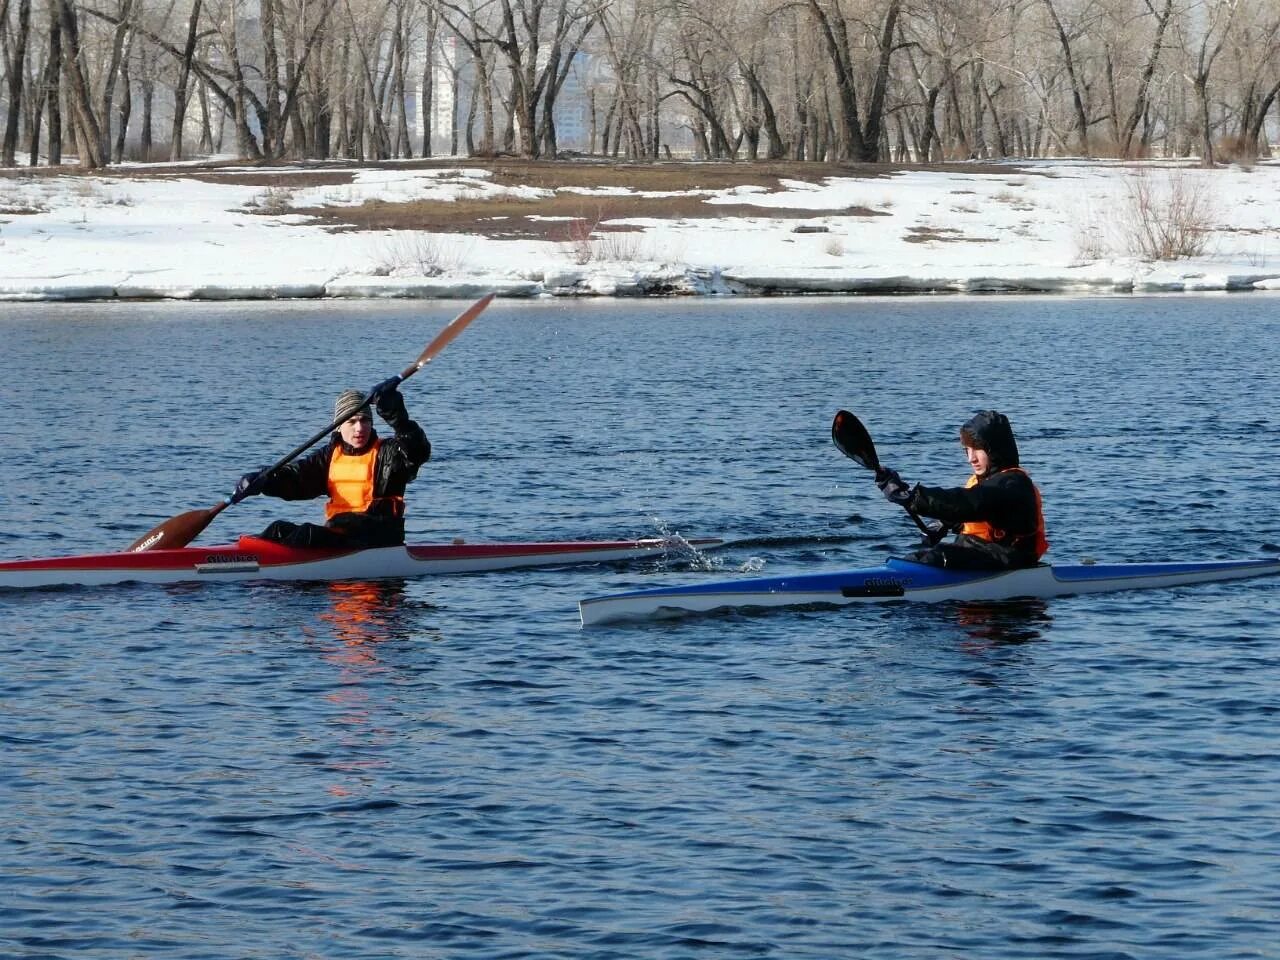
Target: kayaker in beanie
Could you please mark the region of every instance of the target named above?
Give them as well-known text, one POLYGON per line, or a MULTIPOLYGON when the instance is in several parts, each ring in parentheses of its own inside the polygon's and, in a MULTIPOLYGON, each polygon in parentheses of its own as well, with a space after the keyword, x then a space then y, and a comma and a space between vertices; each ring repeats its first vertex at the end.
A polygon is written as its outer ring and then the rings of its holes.
POLYGON ((325 525, 276 521, 265 530, 261 537, 296 547, 372 547, 397 545, 404 543, 404 495, 407 484, 417 477, 418 468, 430 458, 431 445, 423 429, 409 417, 402 395, 396 387, 399 378, 393 378, 373 389, 373 406, 395 435, 387 440, 379 437, 373 427, 372 414, 363 391, 343 390, 335 404, 333 420, 341 424, 328 443, 309 454, 272 472, 263 483, 259 471, 246 474, 238 483, 236 491, 246 491, 261 481, 261 488, 254 492, 289 500, 305 500, 328 494, 325 525))
POLYGON ((887 499, 921 516, 939 521, 927 547, 912 555, 911 559, 937 566, 960 569, 1010 569, 1035 566, 1048 549, 1040 493, 1020 465, 1017 444, 1008 418, 994 410, 981 411, 961 426, 959 435, 974 473, 964 488, 938 488, 907 485, 896 471, 882 469, 875 480, 887 499), (958 532, 952 543, 938 543, 948 532, 958 532))

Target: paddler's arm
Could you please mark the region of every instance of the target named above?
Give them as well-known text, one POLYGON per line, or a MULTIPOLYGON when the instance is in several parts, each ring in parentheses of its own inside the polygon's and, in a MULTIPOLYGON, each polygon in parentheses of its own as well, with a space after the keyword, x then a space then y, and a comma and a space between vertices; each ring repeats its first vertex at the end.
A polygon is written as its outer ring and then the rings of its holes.
POLYGON ((949 524, 979 521, 991 522, 1003 527, 1016 527, 1015 518, 1025 512, 1022 508, 1024 499, 1013 484, 987 481, 968 488, 936 488, 917 486, 913 490, 907 507, 920 515, 941 520, 949 524))
POLYGON ((996 500, 978 486, 970 488, 937 488, 918 485, 913 488, 910 498, 904 505, 910 510, 922 516, 940 520, 949 524, 989 519, 996 500))
POLYGON ((380 418, 384 420, 394 433, 396 444, 403 468, 414 470, 429 459, 431 454, 431 444, 423 428, 409 416, 403 397, 397 389, 392 389, 377 393, 376 410, 380 418))
POLYGON ((309 500, 328 493, 328 471, 332 456, 333 440, 301 458, 275 470, 260 491, 264 494, 286 500, 309 500))

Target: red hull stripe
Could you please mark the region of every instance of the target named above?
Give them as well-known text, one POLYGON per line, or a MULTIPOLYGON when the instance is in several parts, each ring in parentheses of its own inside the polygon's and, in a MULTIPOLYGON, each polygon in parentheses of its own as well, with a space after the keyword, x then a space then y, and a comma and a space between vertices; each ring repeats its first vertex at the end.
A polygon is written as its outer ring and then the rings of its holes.
MULTIPOLYGON (((236 544, 148 551, 133 553, 126 552, 6 561, 0 561, 0 571, 79 570, 128 571, 188 570, 198 566, 254 563, 264 568, 328 560, 362 552, 354 550, 312 549, 291 548, 255 537, 243 536, 236 544)), ((653 541, 628 541, 613 541, 447 544, 434 544, 405 547, 409 556, 417 560, 452 560, 526 556, 537 557, 634 548, 653 541)), ((695 546, 718 544, 718 540, 689 540, 695 546)))

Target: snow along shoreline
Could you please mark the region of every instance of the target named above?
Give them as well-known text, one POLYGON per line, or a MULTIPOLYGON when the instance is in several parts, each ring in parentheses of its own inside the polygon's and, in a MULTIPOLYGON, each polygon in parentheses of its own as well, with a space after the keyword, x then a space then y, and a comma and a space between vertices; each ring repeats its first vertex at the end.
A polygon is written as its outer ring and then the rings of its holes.
POLYGON ((576 297, 769 296, 942 294, 1031 294, 1100 295, 1223 291, 1280 290, 1280 271, 1243 274, 1226 272, 1184 274, 1156 271, 1134 276, 1002 276, 954 277, 864 276, 732 272, 709 275, 691 271, 622 272, 612 271, 559 272, 543 281, 496 276, 464 279, 428 278, 417 280, 371 277, 338 278, 327 283, 272 283, 260 284, 204 282, 197 285, 148 283, 140 278, 114 283, 88 278, 56 278, 31 282, 0 280, 0 302, 160 301, 165 300, 208 301, 302 299, 475 299, 492 291, 500 298, 576 297))
MULTIPOLYGON (((833 176, 783 181, 781 190, 752 185, 689 192, 706 217, 608 219, 633 231, 575 243, 413 231, 335 232, 296 210, 429 200, 492 199, 495 211, 519 214, 519 201, 553 195, 554 189, 499 185, 485 169, 354 169, 349 185, 308 186, 305 167, 271 168, 281 179, 298 176, 298 187, 272 188, 273 213, 263 212, 264 189, 241 182, 263 168, 226 167, 211 178, 121 176, 19 177, 0 181, 0 301, 354 299, 472 299, 491 291, 505 298, 996 293, 1131 294, 1280 289, 1280 162, 1211 170, 1089 161, 1047 161, 976 172, 959 163, 954 169, 899 171, 871 179, 833 176), (1197 258, 1147 262, 1124 254, 1125 215, 1135 178, 1145 178, 1156 194, 1178 184, 1206 198, 1206 244, 1197 258), (733 205, 736 216, 717 215, 720 204, 733 205)), ((600 205, 619 195, 645 195, 617 188, 558 188, 600 205)))

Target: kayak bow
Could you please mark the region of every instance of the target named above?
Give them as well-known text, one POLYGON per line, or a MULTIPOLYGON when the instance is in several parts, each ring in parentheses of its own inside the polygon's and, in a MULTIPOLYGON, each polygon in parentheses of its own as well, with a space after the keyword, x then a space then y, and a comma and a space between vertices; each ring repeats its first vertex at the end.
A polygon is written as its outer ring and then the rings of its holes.
MULTIPOLYGON (((92 586, 131 582, 162 583, 254 580, 319 581, 358 580, 476 572, 551 565, 614 561, 660 555, 674 544, 662 539, 577 542, 452 543, 350 550, 292 548, 247 535, 234 544, 0 562, 0 588, 28 588, 83 585, 92 586)), ((696 539, 678 542, 697 548, 716 546, 719 539, 696 539)))
POLYGON ((1167 587, 1280 574, 1280 559, 1189 562, 1046 565, 1011 571, 955 571, 891 557, 883 566, 837 572, 742 579, 630 592, 580 600, 579 607, 583 627, 617 621, 680 616, 695 613, 809 605, 837 605, 893 601, 939 602, 946 601, 995 601, 1028 598, 1049 598, 1078 594, 1167 587))

